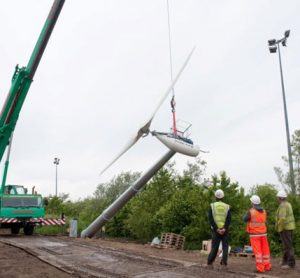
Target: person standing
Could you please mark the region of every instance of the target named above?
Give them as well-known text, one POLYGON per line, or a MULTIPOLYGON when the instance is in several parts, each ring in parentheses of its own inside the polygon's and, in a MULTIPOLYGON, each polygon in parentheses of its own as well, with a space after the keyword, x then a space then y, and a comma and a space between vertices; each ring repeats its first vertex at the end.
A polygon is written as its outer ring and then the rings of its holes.
POLYGON ((286 200, 287 196, 286 191, 278 191, 277 195, 279 206, 276 213, 276 218, 275 227, 280 236, 282 243, 283 250, 282 269, 289 269, 295 267, 295 261, 293 245, 292 238, 293 231, 295 228, 295 221, 292 207, 290 203, 286 200))
POLYGON ((251 246, 256 260, 256 268, 257 272, 262 273, 266 271, 270 271, 272 267, 270 261, 270 251, 267 236, 267 228, 266 224, 267 216, 266 212, 261 206, 261 201, 259 196, 253 195, 250 199, 252 206, 253 207, 249 209, 244 217, 244 221, 247 222, 247 231, 249 234, 251 246))
POLYGON ((214 262, 218 252, 221 241, 222 243, 222 257, 221 264, 222 268, 227 269, 228 249, 228 231, 231 220, 231 214, 229 205, 223 202, 224 194, 223 190, 219 189, 215 193, 216 201, 210 205, 208 213, 208 218, 212 231, 212 247, 207 260, 207 267, 213 268, 213 262, 214 262))

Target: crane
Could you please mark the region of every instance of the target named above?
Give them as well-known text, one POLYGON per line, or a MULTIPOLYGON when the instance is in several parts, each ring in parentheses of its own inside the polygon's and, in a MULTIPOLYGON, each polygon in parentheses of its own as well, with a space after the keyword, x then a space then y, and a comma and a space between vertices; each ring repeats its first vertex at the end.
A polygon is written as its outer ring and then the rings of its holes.
POLYGON ((55 0, 43 27, 30 58, 26 67, 22 67, 16 66, 11 82, 11 86, 1 111, 0 116, 0 162, 7 150, 7 157, 4 165, 4 169, 0 192, 0 228, 11 228, 11 232, 15 234, 19 233, 20 228, 23 228, 26 235, 32 235, 35 226, 45 214, 44 209, 42 196, 32 192, 32 194, 27 194, 27 189, 21 185, 6 185, 6 179, 8 170, 10 151, 12 143, 13 134, 22 108, 28 92, 32 83, 34 76, 57 20, 64 4, 65 0, 55 0))

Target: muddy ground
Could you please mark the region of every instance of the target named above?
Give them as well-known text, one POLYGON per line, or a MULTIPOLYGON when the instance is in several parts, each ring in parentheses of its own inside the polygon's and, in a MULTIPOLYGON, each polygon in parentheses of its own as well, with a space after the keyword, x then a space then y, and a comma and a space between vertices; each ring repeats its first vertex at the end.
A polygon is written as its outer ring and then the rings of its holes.
POLYGON ((53 277, 58 278, 67 278, 71 277, 70 275, 65 273, 46 263, 42 262, 38 259, 30 254, 29 254, 24 251, 9 245, 4 244, 0 242, 0 278, 30 278, 34 277, 51 278, 53 277))
MULTIPOLYGON (((120 250, 124 250, 133 252, 137 254, 144 254, 150 256, 160 257, 177 261, 181 261, 197 263, 204 264, 206 263, 207 255, 201 254, 199 250, 195 251, 189 251, 169 249, 160 249, 153 247, 148 244, 143 245, 125 241, 119 240, 118 241, 109 239, 77 239, 75 240, 85 242, 89 244, 108 247, 113 248, 120 250)), ((230 256, 228 264, 229 264, 229 270, 240 272, 251 273, 255 270, 255 259, 250 257, 234 257, 230 256)), ((300 260, 297 260, 297 264, 295 270, 281 270, 279 265, 280 261, 280 258, 272 258, 272 264, 273 268, 270 272, 266 273, 271 276, 289 278, 300 278, 300 260)), ((218 257, 215 263, 215 268, 219 270, 219 263, 220 259, 218 257)))
MULTIPOLYGON (((229 257, 229 272, 226 274, 219 270, 219 258, 215 264, 215 271, 206 271, 201 268, 205 264, 207 256, 202 254, 198 251, 188 251, 169 249, 159 249, 152 247, 148 244, 144 245, 119 240, 97 239, 86 239, 62 237, 42 237, 43 241, 47 241, 66 242, 69 246, 76 245, 89 246, 94 250, 109 250, 116 253, 120 251, 119 256, 124 256, 135 258, 135 256, 139 256, 143 258, 147 258, 147 263, 152 263, 158 260, 164 260, 173 262, 187 267, 177 272, 183 274, 179 277, 204 277, 208 278, 213 277, 256 277, 253 271, 255 268, 255 262, 253 258, 233 257, 229 257)), ((27 241, 25 237, 20 237, 14 238, 9 237, 1 239, 0 246, 0 277, 16 278, 23 277, 53 277, 57 278, 74 277, 90 277, 88 276, 81 276, 77 274, 68 274, 36 257, 34 252, 26 252, 26 248, 17 248, 11 245, 4 244, 3 240, 20 242, 27 241)), ((300 278, 300 262, 298 259, 296 268, 293 270, 281 270, 279 264, 280 258, 272 258, 273 269, 267 275, 259 277, 279 277, 300 278)), ((168 270, 162 270, 160 275, 155 277, 169 277, 173 276, 168 275, 168 270)), ((174 269, 176 269, 176 265, 169 264, 170 273, 174 269)), ((155 276, 144 274, 141 276, 133 276, 136 277, 153 277, 155 276)), ((116 277, 132 277, 128 275, 125 276, 121 275, 116 277)), ((106 277, 105 275, 100 277, 106 277)))

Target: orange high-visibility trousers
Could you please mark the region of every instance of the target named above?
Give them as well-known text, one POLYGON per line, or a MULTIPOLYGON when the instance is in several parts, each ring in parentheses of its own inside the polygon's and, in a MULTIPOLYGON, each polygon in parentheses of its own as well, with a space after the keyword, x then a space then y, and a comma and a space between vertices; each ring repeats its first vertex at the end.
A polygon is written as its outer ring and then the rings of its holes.
POLYGON ((259 236, 261 235, 250 235, 250 240, 252 249, 256 259, 256 267, 259 273, 260 272, 264 272, 267 270, 271 270, 270 255, 270 251, 268 242, 267 237, 267 235, 259 236))

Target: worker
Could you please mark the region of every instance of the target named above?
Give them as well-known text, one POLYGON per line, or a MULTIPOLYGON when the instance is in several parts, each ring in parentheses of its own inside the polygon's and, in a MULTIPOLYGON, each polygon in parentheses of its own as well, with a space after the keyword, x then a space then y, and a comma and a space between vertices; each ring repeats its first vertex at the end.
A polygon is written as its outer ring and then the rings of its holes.
POLYGON ((280 267, 283 269, 289 269, 295 267, 295 260, 292 239, 293 230, 295 229, 295 221, 292 207, 290 203, 286 200, 287 196, 286 191, 278 191, 277 195, 279 206, 276 213, 276 218, 275 227, 277 232, 279 233, 282 244, 283 250, 282 266, 280 267))
POLYGON ((260 273, 264 273, 266 271, 270 271, 272 267, 270 261, 270 251, 267 236, 267 228, 266 224, 267 216, 266 212, 261 206, 261 201, 259 196, 253 195, 250 199, 252 206, 253 207, 249 209, 244 217, 244 221, 247 222, 247 232, 249 233, 251 246, 256 260, 256 271, 260 273))
POLYGON ((208 215, 209 224, 210 224, 212 232, 212 247, 208 257, 206 267, 213 268, 213 262, 214 262, 219 250, 220 242, 222 242, 222 252, 221 267, 225 270, 227 269, 228 247, 228 234, 229 226, 231 221, 231 217, 230 206, 223 202, 224 194, 223 190, 217 189, 215 193, 216 202, 212 203, 209 208, 208 215))

